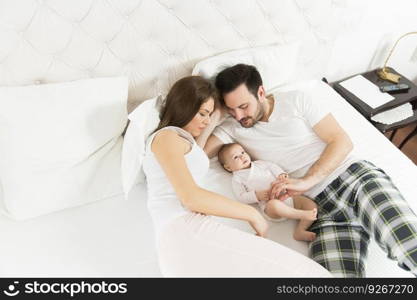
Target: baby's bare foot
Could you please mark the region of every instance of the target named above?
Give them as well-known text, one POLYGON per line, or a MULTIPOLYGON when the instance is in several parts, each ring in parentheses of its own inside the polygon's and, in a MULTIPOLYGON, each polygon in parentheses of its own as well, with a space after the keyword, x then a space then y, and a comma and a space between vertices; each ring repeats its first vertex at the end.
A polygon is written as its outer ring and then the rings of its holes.
POLYGON ((303 212, 300 219, 308 220, 313 221, 317 219, 317 210, 315 207, 313 210, 303 211, 303 212))
POLYGON ((294 239, 300 241, 305 241, 310 242, 315 240, 316 238, 316 233, 308 231, 301 230, 299 231, 295 231, 293 235, 294 239))

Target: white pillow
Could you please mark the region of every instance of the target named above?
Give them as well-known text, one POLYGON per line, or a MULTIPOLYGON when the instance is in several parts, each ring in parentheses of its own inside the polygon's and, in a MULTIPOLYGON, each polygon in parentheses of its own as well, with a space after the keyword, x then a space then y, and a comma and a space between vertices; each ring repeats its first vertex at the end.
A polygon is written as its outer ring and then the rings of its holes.
POLYGON ((120 165, 122 139, 121 135, 127 123, 127 100, 128 82, 126 77, 87 79, 72 82, 18 87, 0 87, 0 179, 3 191, 3 200, 6 214, 15 219, 24 219, 110 197, 122 193, 120 165))
POLYGON ((295 73, 297 69, 299 46, 298 42, 291 44, 266 46, 230 51, 205 59, 196 64, 192 73, 194 75, 200 75, 206 78, 214 78, 221 70, 236 64, 242 63, 256 66, 262 77, 265 89, 269 90, 281 85, 286 84, 294 80, 295 73))
POLYGON ((145 181, 145 176, 142 169, 142 163, 145 152, 145 143, 148 136, 159 124, 159 110, 163 100, 161 96, 156 97, 142 102, 135 110, 130 113, 128 117, 130 121, 124 137, 122 157, 122 175, 123 189, 126 199, 128 198, 128 194, 134 185, 145 181))

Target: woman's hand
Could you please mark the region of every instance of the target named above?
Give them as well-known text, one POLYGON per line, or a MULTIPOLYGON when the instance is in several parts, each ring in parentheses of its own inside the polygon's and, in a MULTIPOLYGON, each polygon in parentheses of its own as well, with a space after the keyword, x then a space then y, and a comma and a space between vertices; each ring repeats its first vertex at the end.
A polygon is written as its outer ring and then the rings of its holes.
POLYGON ((253 215, 251 219, 250 218, 249 223, 255 231, 257 236, 264 237, 266 237, 267 232, 269 227, 268 223, 262 215, 255 209, 253 210, 255 210, 253 215))

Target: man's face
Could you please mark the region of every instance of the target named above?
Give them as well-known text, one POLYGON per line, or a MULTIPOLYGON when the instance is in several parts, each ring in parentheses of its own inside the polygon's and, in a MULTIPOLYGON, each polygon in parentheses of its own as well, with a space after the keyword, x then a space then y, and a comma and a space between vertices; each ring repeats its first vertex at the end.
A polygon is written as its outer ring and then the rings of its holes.
POLYGON ((223 96, 225 103, 227 107, 227 111, 240 123, 242 127, 249 128, 253 126, 259 119, 261 119, 264 113, 263 108, 257 98, 251 93, 250 93, 245 84, 242 84, 234 90, 228 93, 223 96))

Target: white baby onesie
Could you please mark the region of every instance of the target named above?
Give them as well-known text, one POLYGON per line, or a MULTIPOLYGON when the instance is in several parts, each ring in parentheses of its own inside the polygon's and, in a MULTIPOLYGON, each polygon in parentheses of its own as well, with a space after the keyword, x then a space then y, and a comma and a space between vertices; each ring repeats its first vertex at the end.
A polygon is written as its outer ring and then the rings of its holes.
MULTIPOLYGON (((266 218, 273 221, 282 221, 286 219, 284 218, 272 219, 265 214, 266 201, 258 201, 255 192, 257 190, 263 190, 270 189, 272 182, 276 180, 279 175, 286 172, 281 167, 274 163, 267 161, 257 160, 251 162, 251 166, 249 168, 240 170, 233 172, 232 183, 232 189, 238 201, 248 204, 258 203, 266 218)), ((294 206, 292 198, 288 198, 283 202, 292 207, 294 206)))

